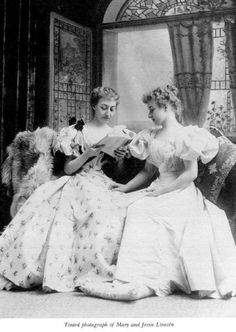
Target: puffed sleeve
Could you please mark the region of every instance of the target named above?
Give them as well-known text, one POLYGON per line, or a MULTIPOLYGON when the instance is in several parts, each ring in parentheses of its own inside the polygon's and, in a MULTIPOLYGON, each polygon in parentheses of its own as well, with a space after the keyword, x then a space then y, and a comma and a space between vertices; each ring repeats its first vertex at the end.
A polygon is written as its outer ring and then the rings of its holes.
POLYGON ((211 161, 215 157, 218 152, 219 148, 219 143, 216 137, 209 133, 206 129, 195 126, 189 126, 184 128, 183 132, 178 137, 176 143, 176 155, 180 158, 184 160, 192 160, 200 158, 203 163, 205 164, 211 161))
POLYGON ((60 132, 59 133, 57 141, 58 150, 63 153, 67 156, 74 156, 76 157, 80 155, 84 150, 84 140, 82 132, 83 131, 79 131, 73 127, 75 127, 74 125, 62 128, 60 132))
POLYGON ((150 134, 150 130, 146 129, 144 130, 143 130, 135 136, 129 145, 129 149, 132 156, 137 158, 141 160, 144 160, 148 158, 149 156, 149 148, 150 134))

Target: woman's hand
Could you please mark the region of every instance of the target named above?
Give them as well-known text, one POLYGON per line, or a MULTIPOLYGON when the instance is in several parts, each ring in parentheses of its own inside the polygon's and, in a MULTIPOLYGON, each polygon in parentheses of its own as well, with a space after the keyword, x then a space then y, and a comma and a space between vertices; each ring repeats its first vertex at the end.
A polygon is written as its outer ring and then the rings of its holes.
POLYGON ((110 185, 109 189, 110 189, 114 191, 121 191, 119 192, 127 193, 128 191, 128 189, 126 185, 124 184, 114 183, 110 185))
POLYGON ((163 190, 162 192, 161 188, 147 188, 147 195, 145 196, 152 197, 157 197, 161 195, 162 193, 163 195, 163 190))
POLYGON ((114 154, 117 159, 121 159, 125 158, 126 155, 128 150, 127 147, 128 146, 121 146, 121 147, 116 149, 115 151, 114 149, 114 154))
POLYGON ((85 151, 87 152, 85 152, 88 158, 94 157, 98 156, 104 146, 105 145, 99 145, 101 146, 96 146, 90 147, 85 151))

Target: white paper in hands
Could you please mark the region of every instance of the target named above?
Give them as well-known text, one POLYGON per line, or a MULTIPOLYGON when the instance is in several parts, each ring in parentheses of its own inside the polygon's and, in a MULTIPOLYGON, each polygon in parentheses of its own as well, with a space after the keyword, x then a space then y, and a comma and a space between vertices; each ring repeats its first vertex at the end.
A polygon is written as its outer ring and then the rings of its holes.
POLYGON ((133 139, 136 134, 122 126, 117 126, 108 134, 101 140, 97 143, 95 147, 97 147, 102 146, 101 151, 109 155, 114 157, 114 151, 122 146, 124 146, 129 143, 133 139))

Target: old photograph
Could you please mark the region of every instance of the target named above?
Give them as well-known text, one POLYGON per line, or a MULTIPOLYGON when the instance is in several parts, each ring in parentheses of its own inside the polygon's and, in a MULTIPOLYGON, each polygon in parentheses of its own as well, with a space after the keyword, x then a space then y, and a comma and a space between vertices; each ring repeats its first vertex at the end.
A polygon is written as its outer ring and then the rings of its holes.
POLYGON ((1 160, 0 193, 0 326, 25 331, 32 330, 34 323, 41 330, 46 318, 58 331, 70 328, 88 330, 146 330, 184 328, 182 324, 202 327, 206 319, 236 319, 236 0, 1 0, 0 5, 0 156, 1 160))

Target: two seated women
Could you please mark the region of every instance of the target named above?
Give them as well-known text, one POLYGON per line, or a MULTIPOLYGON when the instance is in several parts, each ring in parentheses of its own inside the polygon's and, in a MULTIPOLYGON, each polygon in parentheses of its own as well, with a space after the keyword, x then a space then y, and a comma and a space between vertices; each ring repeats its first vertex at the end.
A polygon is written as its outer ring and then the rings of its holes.
MULTIPOLYGON (((145 166, 135 177, 126 184, 118 184, 105 175, 102 169, 103 155, 97 143, 112 130, 108 123, 117 110, 119 96, 113 89, 101 87, 94 89, 91 95, 91 105, 94 116, 92 120, 79 129, 74 125, 62 129, 58 138, 59 148, 66 156, 64 168, 66 175, 40 186, 29 198, 9 224, 0 239, 0 288, 7 289, 18 287, 26 289, 40 286, 46 292, 57 291, 62 292, 78 290, 90 295, 119 300, 133 300, 152 295, 164 296, 170 294, 176 289, 202 297, 227 298, 235 295, 236 287, 236 249, 225 213, 204 198, 193 182, 197 175, 197 161, 200 157, 205 164, 218 153, 218 140, 205 130, 194 126, 183 127, 177 120, 179 116, 180 102, 174 87, 168 86, 164 88, 157 88, 142 99, 148 108, 148 116, 153 122, 154 128, 137 134, 129 145, 130 155, 145 161, 145 166), (149 182, 159 169, 160 176, 145 189, 136 190, 149 182)), ((126 152, 119 148, 115 153, 118 158, 123 158, 126 152)))

